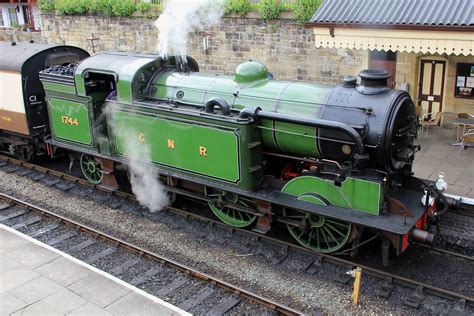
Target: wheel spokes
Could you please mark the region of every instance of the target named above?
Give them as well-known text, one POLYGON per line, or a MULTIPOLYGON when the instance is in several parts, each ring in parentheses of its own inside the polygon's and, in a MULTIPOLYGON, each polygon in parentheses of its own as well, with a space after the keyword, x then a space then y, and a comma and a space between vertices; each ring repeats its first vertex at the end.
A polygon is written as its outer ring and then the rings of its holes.
POLYGON ((254 223, 257 217, 256 215, 251 214, 235 209, 231 207, 221 206, 216 206, 216 199, 221 199, 230 204, 238 205, 246 207, 251 207, 251 201, 240 197, 231 193, 227 193, 224 191, 209 188, 205 188, 205 193, 207 197, 211 198, 209 202, 209 206, 213 212, 220 220, 229 225, 235 227, 240 227, 238 228, 246 227, 254 223))
POLYGON ((331 219, 328 219, 323 216, 319 215, 317 221, 314 215, 295 210, 285 210, 285 217, 289 219, 301 221, 309 227, 308 229, 303 229, 300 227, 288 224, 287 226, 292 236, 302 245, 319 252, 328 253, 336 251, 344 246, 350 236, 351 228, 350 224, 331 219))
POLYGON ((332 241, 336 243, 339 241, 335 238, 335 237, 333 233, 326 227, 328 226, 325 226, 321 228, 324 229, 330 238, 329 237, 331 243, 331 241, 332 241))
POLYGON ((97 184, 98 184, 102 181, 103 175, 100 163, 96 162, 93 157, 85 154, 83 154, 80 159, 80 163, 81 169, 85 178, 92 183, 97 184))
POLYGON ((329 229, 330 229, 335 232, 342 237, 346 236, 339 230, 330 224, 328 223, 326 223, 326 227, 329 229))

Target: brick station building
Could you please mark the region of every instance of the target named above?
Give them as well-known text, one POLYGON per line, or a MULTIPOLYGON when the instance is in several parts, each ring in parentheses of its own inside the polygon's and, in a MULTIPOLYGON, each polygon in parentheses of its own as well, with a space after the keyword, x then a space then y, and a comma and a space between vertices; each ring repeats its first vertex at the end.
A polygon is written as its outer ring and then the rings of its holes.
POLYGON ((392 83, 398 88, 407 89, 417 105, 423 107, 423 113, 442 112, 454 115, 443 115, 444 124, 448 122, 459 113, 474 113, 474 0, 325 0, 306 27, 313 27, 316 48, 335 48, 363 50, 367 54, 360 68, 376 68, 388 70, 392 76, 392 83))

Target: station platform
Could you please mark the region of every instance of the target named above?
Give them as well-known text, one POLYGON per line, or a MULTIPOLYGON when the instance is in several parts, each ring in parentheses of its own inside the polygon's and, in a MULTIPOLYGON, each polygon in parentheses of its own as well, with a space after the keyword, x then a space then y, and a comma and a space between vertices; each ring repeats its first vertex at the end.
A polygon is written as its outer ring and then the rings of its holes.
POLYGON ((0 315, 128 315, 190 315, 190 314, 115 277, 91 266, 19 232, 0 224, 0 315))
POLYGON ((436 181, 440 172, 444 172, 446 182, 448 182, 448 187, 446 193, 469 198, 474 198, 474 147, 467 147, 463 150, 460 150, 460 146, 455 145, 458 141, 455 136, 455 130, 438 127, 432 127, 429 131, 419 135, 416 143, 421 145, 421 150, 416 155, 413 165, 413 170, 416 176, 420 178, 436 181))

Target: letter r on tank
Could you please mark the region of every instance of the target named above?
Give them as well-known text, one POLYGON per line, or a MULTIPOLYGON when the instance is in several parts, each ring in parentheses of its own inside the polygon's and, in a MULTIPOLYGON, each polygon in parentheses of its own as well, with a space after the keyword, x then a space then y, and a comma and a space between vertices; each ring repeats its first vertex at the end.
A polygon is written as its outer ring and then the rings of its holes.
POLYGON ((207 157, 207 148, 202 146, 199 146, 199 152, 200 156, 207 157))

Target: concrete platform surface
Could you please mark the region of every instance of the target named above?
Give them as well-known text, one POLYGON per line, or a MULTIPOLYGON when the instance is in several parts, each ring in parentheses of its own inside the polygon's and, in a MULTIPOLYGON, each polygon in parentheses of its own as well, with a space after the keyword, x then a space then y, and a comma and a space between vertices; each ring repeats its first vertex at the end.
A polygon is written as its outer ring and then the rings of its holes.
POLYGON ((413 166, 413 170, 416 177, 433 180, 436 180, 440 172, 444 172, 446 181, 448 182, 448 188, 446 192, 453 194, 471 198, 474 198, 474 146, 466 148, 460 152, 460 146, 451 145, 457 142, 455 130, 436 127, 431 127, 428 132, 418 136, 420 137, 414 142, 421 145, 421 150, 416 154, 413 166))
POLYGON ((113 276, 95 268, 17 231, 0 224, 0 315, 170 315, 190 315, 190 314, 164 301, 120 280, 113 276))

